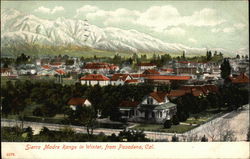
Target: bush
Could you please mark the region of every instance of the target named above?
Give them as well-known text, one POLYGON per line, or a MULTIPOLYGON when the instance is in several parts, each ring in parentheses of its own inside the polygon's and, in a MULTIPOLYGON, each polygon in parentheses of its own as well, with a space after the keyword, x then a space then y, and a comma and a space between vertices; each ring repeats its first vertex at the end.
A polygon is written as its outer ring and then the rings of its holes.
POLYGON ((179 140, 179 138, 175 135, 173 136, 172 137, 172 142, 178 142, 179 140))
POLYGON ((179 119, 177 115, 174 115, 173 118, 173 123, 174 125, 178 125, 179 123, 179 119))
POLYGON ((172 121, 170 120, 166 120, 164 123, 164 128, 171 128, 172 124, 172 121))

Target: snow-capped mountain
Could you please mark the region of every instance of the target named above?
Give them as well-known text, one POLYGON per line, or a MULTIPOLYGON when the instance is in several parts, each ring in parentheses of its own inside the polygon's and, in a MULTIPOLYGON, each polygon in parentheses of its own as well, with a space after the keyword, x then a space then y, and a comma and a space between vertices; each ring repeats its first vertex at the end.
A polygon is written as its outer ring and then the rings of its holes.
POLYGON ((187 53, 198 54, 204 54, 207 50, 204 48, 193 48, 179 44, 174 44, 166 43, 158 39, 148 35, 135 30, 124 30, 117 28, 107 27, 109 28, 100 28, 94 25, 90 24, 86 21, 74 19, 57 18, 56 20, 48 20, 39 18, 33 15, 24 14, 19 11, 12 9, 2 9, 1 12, 1 41, 2 47, 15 46, 24 46, 28 45, 33 47, 38 46, 73 46, 82 47, 86 46, 97 49, 117 51, 136 52, 154 52, 179 53, 185 50, 187 53))

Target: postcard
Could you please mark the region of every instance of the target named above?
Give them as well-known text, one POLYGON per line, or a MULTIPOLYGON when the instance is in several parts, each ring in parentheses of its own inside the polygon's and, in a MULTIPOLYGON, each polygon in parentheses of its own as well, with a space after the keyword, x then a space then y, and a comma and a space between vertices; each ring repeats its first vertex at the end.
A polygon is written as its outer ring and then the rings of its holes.
POLYGON ((249 158, 249 143, 250 137, 249 114, 249 40, 248 1, 102 1, 59 1, 1 1, 1 118, 2 158, 10 159, 33 158, 173 158, 249 158))

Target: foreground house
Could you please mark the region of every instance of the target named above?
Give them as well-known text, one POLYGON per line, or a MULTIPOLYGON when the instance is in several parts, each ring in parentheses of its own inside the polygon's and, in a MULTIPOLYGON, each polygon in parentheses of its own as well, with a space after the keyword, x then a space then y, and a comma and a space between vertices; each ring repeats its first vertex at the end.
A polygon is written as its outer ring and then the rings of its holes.
POLYGON ((86 75, 80 78, 81 84, 83 85, 85 84, 91 86, 98 85, 102 86, 109 85, 110 79, 107 77, 101 74, 89 74, 87 75, 86 75))
POLYGON ((176 114, 177 110, 176 104, 172 103, 168 100, 167 93, 163 92, 153 92, 143 98, 142 102, 128 101, 124 101, 120 103, 119 109, 122 114, 122 118, 127 120, 130 121, 138 122, 157 123, 163 123, 167 120, 169 120, 176 114))
POLYGON ((68 102, 68 104, 72 110, 76 110, 78 108, 76 107, 85 106, 91 106, 91 104, 89 100, 85 98, 75 97, 71 98, 68 102))

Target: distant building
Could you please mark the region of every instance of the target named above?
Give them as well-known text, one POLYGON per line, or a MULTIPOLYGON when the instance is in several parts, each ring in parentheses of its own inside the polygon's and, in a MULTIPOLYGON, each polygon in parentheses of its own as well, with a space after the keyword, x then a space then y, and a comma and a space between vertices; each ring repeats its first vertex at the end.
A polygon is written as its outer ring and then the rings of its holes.
POLYGON ((189 80, 193 78, 190 76, 175 76, 171 75, 173 76, 169 75, 151 75, 153 76, 149 76, 145 77, 145 82, 148 83, 160 83, 169 84, 174 81, 176 82, 185 83, 189 80))
POLYGON ((118 71, 119 69, 119 67, 113 64, 106 63, 102 62, 97 62, 95 63, 89 63, 85 64, 85 66, 83 68, 83 72, 91 73, 95 73, 104 74, 109 73, 111 71, 118 71))
POLYGON ((147 75, 159 75, 160 74, 157 70, 153 69, 149 69, 145 70, 142 74, 147 75))
POLYGON ((140 63, 142 64, 138 64, 139 69, 142 70, 153 69, 157 67, 156 64, 150 63, 140 63))
POLYGON ((85 85, 90 85, 95 86, 93 85, 98 85, 102 86, 109 85, 110 81, 111 80, 107 77, 101 74, 89 74, 87 75, 86 75, 80 78, 81 83, 82 85, 87 84, 85 85))
POLYGON ((113 74, 110 80, 110 84, 113 85, 123 85, 127 82, 126 81, 134 79, 128 74, 113 74))

